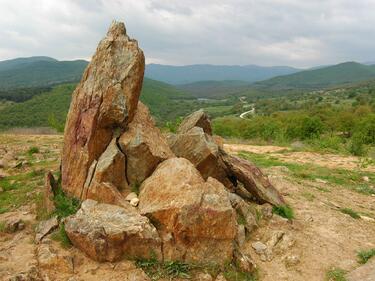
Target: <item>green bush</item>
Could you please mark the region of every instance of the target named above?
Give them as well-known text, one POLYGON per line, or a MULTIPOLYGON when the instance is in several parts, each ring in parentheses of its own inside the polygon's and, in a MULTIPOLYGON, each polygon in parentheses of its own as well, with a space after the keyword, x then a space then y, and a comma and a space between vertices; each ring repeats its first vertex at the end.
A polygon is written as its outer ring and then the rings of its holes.
POLYGON ((357 255, 359 259, 359 263, 363 264, 367 263, 368 260, 375 256, 375 248, 369 250, 365 250, 359 251, 357 255))
POLYGON ((280 205, 278 206, 274 206, 272 212, 273 210, 273 213, 285 218, 289 219, 293 219, 294 217, 294 212, 292 208, 290 206, 286 205, 280 205))

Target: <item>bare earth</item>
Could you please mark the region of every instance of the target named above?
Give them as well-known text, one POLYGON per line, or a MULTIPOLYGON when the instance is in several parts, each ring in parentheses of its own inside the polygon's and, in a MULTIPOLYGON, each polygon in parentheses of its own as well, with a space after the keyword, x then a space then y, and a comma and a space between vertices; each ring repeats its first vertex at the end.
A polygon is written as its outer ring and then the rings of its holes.
MULTIPOLYGON (((244 246, 254 259, 258 267, 259 281, 318 281, 325 280, 326 272, 336 266, 349 272, 359 267, 357 260, 357 250, 375 248, 375 196, 361 194, 341 186, 293 178, 286 167, 272 167, 265 170, 276 187, 282 192, 287 202, 295 210, 295 220, 289 221, 275 215, 268 221, 263 220, 259 229, 254 232, 244 246), (261 241, 266 244, 276 237, 276 243, 265 259, 257 254, 252 247, 252 242, 261 241), (361 214, 361 219, 355 219, 339 211, 340 208, 350 208, 361 214)), ((10 152, 23 158, 31 146, 36 146, 41 151, 30 158, 25 159, 30 163, 19 168, 0 169, 0 172, 9 176, 27 173, 33 170, 40 171, 41 176, 30 183, 35 189, 27 194, 28 198, 19 206, 11 207, 0 215, 0 222, 21 217, 26 223, 26 228, 13 234, 0 233, 0 280, 5 280, 17 273, 37 267, 51 280, 67 280, 73 275, 76 279, 70 280, 149 280, 141 270, 136 268, 133 262, 107 263, 100 264, 90 260, 74 248, 64 249, 56 242, 48 239, 40 245, 35 244, 33 227, 37 224, 36 215, 36 204, 32 197, 43 189, 43 175, 46 171, 58 169, 62 136, 0 135, 0 159, 10 152)), ((360 169, 359 158, 337 155, 286 151, 284 147, 226 144, 224 149, 234 154, 241 151, 270 155, 282 161, 296 163, 311 163, 330 168, 338 168, 347 170, 360 169)), ((375 166, 370 166, 361 169, 369 173, 375 173, 375 166)))

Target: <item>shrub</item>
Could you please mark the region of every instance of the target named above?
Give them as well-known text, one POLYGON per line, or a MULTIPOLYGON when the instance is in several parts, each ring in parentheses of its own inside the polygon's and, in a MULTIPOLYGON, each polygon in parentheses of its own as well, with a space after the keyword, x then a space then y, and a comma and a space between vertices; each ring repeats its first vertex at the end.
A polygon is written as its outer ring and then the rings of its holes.
POLYGON ((278 206, 274 206, 272 212, 273 210, 273 213, 285 218, 289 219, 293 219, 294 217, 294 212, 292 208, 290 206, 286 205, 280 205, 278 206))
POLYGON ((345 275, 346 273, 347 272, 339 268, 334 268, 330 270, 329 270, 326 275, 326 281, 346 281, 345 275))
POLYGON ((30 156, 36 153, 39 153, 39 149, 40 148, 36 147, 33 146, 32 148, 31 146, 27 152, 29 156, 30 154, 30 156))
POLYGON ((355 219, 359 219, 360 217, 360 215, 356 212, 353 210, 349 208, 341 208, 340 210, 341 212, 350 216, 355 219))

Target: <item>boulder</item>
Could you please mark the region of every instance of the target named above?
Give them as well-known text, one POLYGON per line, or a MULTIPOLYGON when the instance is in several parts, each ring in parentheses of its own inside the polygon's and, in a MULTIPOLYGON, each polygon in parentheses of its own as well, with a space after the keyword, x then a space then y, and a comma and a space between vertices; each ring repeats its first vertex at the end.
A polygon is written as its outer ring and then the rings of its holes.
POLYGON ((227 177, 226 172, 223 167, 224 165, 219 156, 219 148, 212 137, 204 132, 202 128, 198 127, 194 127, 187 131, 168 138, 169 145, 174 154, 178 157, 182 157, 187 159, 194 164, 204 178, 212 177, 220 181, 226 186, 230 188, 232 184, 227 177))
POLYGON ((147 107, 143 104, 140 101, 134 118, 130 123, 126 132, 122 134, 119 140, 119 144, 127 159, 126 168, 126 174, 130 185, 136 185, 142 183, 145 179, 151 175, 159 163, 174 156, 159 129, 156 127, 147 107))
POLYGON ((180 125, 177 131, 178 134, 181 134, 186 133, 193 128, 196 127, 202 128, 205 133, 209 135, 212 135, 212 131, 211 122, 207 114, 206 114, 202 109, 195 112, 194 112, 185 118, 184 119, 180 125))
POLYGON ((189 262, 200 262, 222 264, 231 259, 233 254, 233 241, 236 235, 237 227, 235 213, 231 206, 224 186, 212 177, 205 181, 191 162, 183 158, 171 158, 160 164, 155 171, 141 186, 139 210, 142 215, 146 215, 157 228, 163 242, 163 255, 165 260, 177 260, 189 262))
POLYGON ((99 44, 95 53, 85 71, 79 84, 74 92, 67 119, 64 136, 64 143, 62 157, 62 188, 69 195, 80 198, 87 178, 89 169, 93 162, 98 159, 106 149, 116 133, 121 133, 132 120, 136 111, 142 86, 144 70, 144 56, 136 41, 128 37, 123 23, 113 22, 106 36, 99 44))
POLYGON ((140 258, 144 259, 154 257, 161 259, 161 241, 157 231, 147 218, 138 214, 132 207, 128 206, 127 208, 101 203, 88 199, 83 202, 79 211, 74 215, 67 218, 65 222, 65 229, 68 236, 74 245, 85 253, 91 258, 97 261, 115 261, 124 257, 133 258, 140 258))
POLYGON ((221 159, 225 164, 227 168, 227 173, 229 177, 234 178, 242 183, 244 187, 253 197, 254 201, 261 204, 265 203, 269 203, 273 205, 281 205, 286 204, 282 196, 277 190, 270 182, 267 176, 262 173, 260 169, 250 162, 240 158, 226 154, 223 150, 221 153, 221 159))

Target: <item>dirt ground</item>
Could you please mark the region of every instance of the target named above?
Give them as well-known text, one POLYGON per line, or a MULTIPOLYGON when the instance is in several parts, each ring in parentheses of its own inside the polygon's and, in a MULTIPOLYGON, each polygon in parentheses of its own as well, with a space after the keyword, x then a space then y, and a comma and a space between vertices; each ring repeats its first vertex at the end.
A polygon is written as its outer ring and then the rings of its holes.
MULTIPOLYGON (((294 178, 286 167, 275 166, 264 170, 272 182, 281 192, 295 213, 295 219, 288 220, 275 215, 268 221, 263 221, 258 229, 252 233, 243 247, 256 262, 260 281, 324 281, 327 271, 337 267, 349 272, 359 267, 357 256, 358 250, 375 248, 375 196, 362 194, 337 185, 294 178), (266 256, 257 254, 251 245, 258 240, 272 246, 266 256), (348 215, 340 212, 340 208, 350 208, 359 213, 361 218, 355 219, 348 215)), ((89 260, 75 248, 67 249, 61 248, 58 243, 49 239, 41 245, 36 245, 34 241, 34 227, 36 223, 36 207, 32 191, 29 198, 21 202, 19 206, 7 206, 8 210, 0 214, 0 222, 21 217, 26 223, 25 229, 14 234, 0 234, 0 280, 5 280, 16 273, 39 266, 49 280, 148 280, 144 273, 129 262, 114 264, 99 264, 89 260), (74 275, 76 279, 68 279, 74 275), (113 277, 108 279, 108 273, 113 277)), ((62 136, 0 135, 0 159, 11 152, 19 159, 11 160, 9 165, 16 165, 20 161, 29 162, 20 168, 9 168, 0 172, 8 176, 18 175, 32 170, 49 171, 58 169, 62 136), (40 151, 31 157, 26 156, 31 147, 38 147, 40 151)), ((288 151, 283 147, 225 144, 225 149, 232 153, 242 151, 270 155, 282 161, 296 163, 312 163, 329 168, 337 168, 349 170, 359 169, 360 158, 336 155, 288 151)), ((42 190, 43 181, 34 179, 36 191, 42 190)), ((369 166, 364 169, 369 173, 375 173, 375 166, 369 166)))

